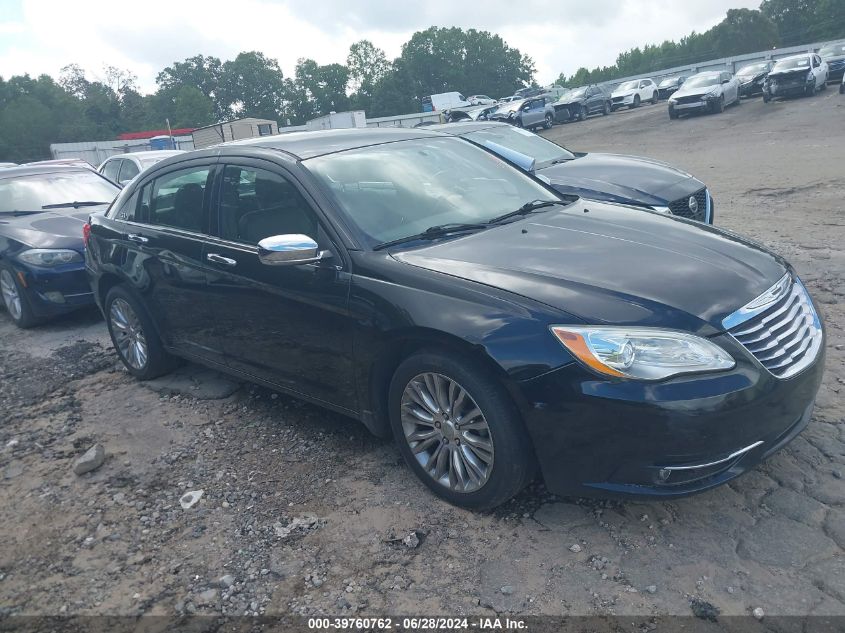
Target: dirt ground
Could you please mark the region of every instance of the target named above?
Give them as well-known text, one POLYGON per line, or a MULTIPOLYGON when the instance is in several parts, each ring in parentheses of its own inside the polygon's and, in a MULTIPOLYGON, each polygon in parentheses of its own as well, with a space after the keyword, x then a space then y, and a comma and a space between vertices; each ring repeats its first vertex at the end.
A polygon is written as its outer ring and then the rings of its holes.
POLYGON ((810 427, 788 447, 756 470, 717 490, 679 501, 644 503, 555 498, 539 482, 496 512, 481 514, 458 510, 433 497, 412 475, 391 443, 373 438, 359 424, 255 386, 237 383, 192 365, 149 385, 136 382, 119 366, 97 312, 92 309, 26 332, 17 331, 3 312, 0 321, 0 615, 75 614, 253 614, 582 615, 745 614, 845 616, 845 333, 845 166, 845 98, 831 89, 812 98, 765 105, 757 99, 716 115, 669 121, 664 104, 555 127, 544 134, 575 150, 641 154, 681 166, 707 183, 716 199, 716 224, 759 240, 790 260, 822 307, 827 325, 827 370, 810 427), (106 447, 106 462, 94 472, 77 477, 71 465, 95 441, 106 447), (204 491, 196 505, 184 510, 179 501, 187 491, 204 491))

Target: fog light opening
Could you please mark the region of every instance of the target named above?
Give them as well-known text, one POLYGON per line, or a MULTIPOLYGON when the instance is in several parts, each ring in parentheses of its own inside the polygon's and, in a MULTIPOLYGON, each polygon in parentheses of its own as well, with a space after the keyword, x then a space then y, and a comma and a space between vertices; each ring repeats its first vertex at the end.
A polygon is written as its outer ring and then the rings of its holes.
POLYGON ((49 291, 44 293, 45 298, 54 303, 60 304, 64 304, 66 300, 64 296, 61 292, 55 291, 49 291))
POLYGON ((661 483, 667 482, 673 472, 670 469, 662 468, 658 472, 658 478, 661 483))

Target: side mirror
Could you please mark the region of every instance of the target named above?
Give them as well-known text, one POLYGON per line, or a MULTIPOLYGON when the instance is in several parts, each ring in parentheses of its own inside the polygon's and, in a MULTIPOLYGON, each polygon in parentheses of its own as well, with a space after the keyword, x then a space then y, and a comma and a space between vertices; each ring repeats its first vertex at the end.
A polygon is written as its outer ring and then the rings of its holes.
POLYGON ((295 265, 314 263, 321 260, 325 255, 319 251, 319 245, 310 237, 300 234, 289 234, 267 237, 258 242, 259 258, 262 264, 274 266, 295 265))

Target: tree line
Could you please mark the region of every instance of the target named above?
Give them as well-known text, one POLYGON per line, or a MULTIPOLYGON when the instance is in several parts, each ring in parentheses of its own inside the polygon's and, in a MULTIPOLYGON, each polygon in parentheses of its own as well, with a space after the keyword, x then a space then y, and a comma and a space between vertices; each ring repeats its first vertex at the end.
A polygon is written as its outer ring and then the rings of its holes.
POLYGON ((433 27, 414 33, 394 61, 388 59, 385 52, 365 39, 351 45, 345 64, 321 65, 311 59, 299 59, 292 77, 285 77, 277 61, 257 51, 242 52, 227 62, 213 56, 198 55, 174 63, 157 73, 155 93, 143 95, 139 92, 137 77, 127 70, 106 66, 97 80, 88 79, 86 71, 74 63, 64 67, 57 79, 47 75, 0 77, 0 161, 21 162, 49 157, 49 143, 113 139, 122 132, 165 128, 167 120, 172 128, 199 127, 234 118, 249 116, 278 120, 281 126, 299 124, 328 112, 363 109, 370 118, 421 110, 420 97, 449 90, 505 96, 532 82, 535 72, 533 60, 488 31, 433 27))
POLYGON ((794 46, 845 37, 845 0, 763 0, 758 10, 750 9, 730 9, 720 23, 703 33, 693 32, 675 41, 666 40, 661 44, 633 48, 618 55, 614 65, 590 69, 582 67, 569 77, 561 73, 557 83, 570 87, 603 82, 634 75, 646 74, 665 69, 774 48, 794 46))

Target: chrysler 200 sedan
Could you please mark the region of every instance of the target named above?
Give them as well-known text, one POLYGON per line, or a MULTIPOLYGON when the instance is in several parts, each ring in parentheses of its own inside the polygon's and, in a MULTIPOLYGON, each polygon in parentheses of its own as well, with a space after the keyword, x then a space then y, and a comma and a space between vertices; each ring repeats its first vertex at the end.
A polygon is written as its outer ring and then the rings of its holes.
POLYGON ((410 468, 433 491, 454 504, 488 509, 514 496, 540 470, 550 490, 564 494, 622 495, 667 498, 709 489, 743 473, 786 444, 807 425, 823 370, 823 327, 811 297, 788 263, 753 242, 705 225, 652 212, 564 196, 485 149, 461 139, 419 129, 382 128, 299 133, 241 141, 164 160, 127 186, 105 216, 93 216, 86 228, 88 274, 119 357, 131 373, 144 380, 168 371, 175 356, 192 359, 360 419, 374 434, 394 436, 410 468))

